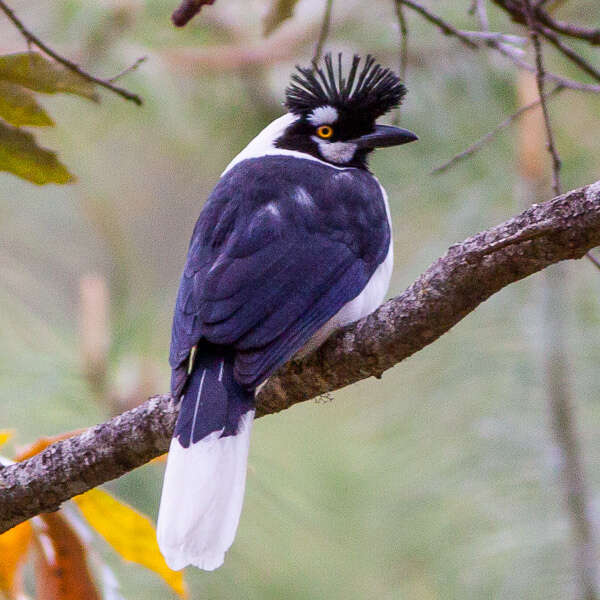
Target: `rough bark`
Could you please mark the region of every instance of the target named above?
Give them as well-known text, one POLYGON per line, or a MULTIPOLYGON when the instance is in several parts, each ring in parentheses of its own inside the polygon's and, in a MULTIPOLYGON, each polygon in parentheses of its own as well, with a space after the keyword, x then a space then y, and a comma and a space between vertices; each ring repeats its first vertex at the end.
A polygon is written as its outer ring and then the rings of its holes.
MULTIPOLYGON (((286 365, 262 389, 258 397, 258 416, 273 413, 371 376, 380 376, 383 372, 434 341, 493 294, 508 285, 559 261, 580 258, 590 249, 600 244, 600 181, 532 207, 503 223, 451 247, 444 256, 435 261, 404 293, 381 306, 375 313, 337 333, 315 353, 286 365)), ((142 465, 167 450, 177 413, 168 395, 152 397, 143 404, 81 434, 55 444, 28 460, 0 469, 0 533, 39 513, 55 510, 66 500, 142 465)))

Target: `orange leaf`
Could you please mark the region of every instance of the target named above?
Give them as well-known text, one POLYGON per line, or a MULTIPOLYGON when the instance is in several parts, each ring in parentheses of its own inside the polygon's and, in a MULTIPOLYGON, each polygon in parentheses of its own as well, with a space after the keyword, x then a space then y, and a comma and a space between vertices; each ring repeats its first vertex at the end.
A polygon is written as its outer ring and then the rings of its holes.
POLYGON ((32 536, 32 528, 28 521, 17 526, 0 535, 0 592, 4 592, 9 599, 17 598, 22 588, 22 580, 21 571, 27 555, 32 536))
POLYGON ((41 452, 55 442, 70 438, 83 432, 86 429, 80 429, 74 431, 68 432, 54 436, 40 438, 33 443, 21 449, 18 453, 15 459, 17 461, 23 461, 41 452))
POLYGON ((182 573, 171 570, 167 565, 159 549, 154 526, 148 517, 140 513, 128 505, 116 499, 106 492, 97 488, 89 491, 73 499, 88 522, 124 559, 140 564, 155 572, 180 596, 186 598, 186 593, 182 573))
POLYGON ((161 463, 165 463, 167 459, 168 455, 168 453, 166 453, 156 457, 149 462, 149 464, 161 463))
POLYGON ((37 600, 100 600, 100 596, 92 579, 87 565, 85 548, 81 540, 63 516, 58 513, 49 513, 39 515, 45 526, 36 530, 36 540, 38 548, 36 567, 36 578, 37 600))

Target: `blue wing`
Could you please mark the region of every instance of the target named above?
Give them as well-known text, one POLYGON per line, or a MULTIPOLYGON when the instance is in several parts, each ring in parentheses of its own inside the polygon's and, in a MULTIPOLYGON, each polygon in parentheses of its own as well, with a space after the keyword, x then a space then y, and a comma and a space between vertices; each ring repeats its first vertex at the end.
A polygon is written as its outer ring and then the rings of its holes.
POLYGON ((185 383, 190 349, 201 340, 235 348, 235 377, 243 386, 256 387, 302 347, 318 329, 361 292, 389 250, 390 236, 384 201, 378 184, 368 172, 355 169, 340 170, 305 159, 272 156, 244 161, 235 167, 220 180, 204 208, 195 227, 175 307, 170 360, 173 370, 172 393, 178 398, 185 383))

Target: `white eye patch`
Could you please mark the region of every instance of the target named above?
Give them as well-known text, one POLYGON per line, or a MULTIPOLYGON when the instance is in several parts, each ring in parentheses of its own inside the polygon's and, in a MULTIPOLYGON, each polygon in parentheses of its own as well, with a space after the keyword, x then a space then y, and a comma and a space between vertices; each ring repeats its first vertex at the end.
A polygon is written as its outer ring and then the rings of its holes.
POLYGON ((338 118, 339 114, 336 108, 328 105, 324 106, 318 107, 312 111, 308 117, 308 120, 312 125, 317 126, 325 124, 331 124, 335 122, 338 118))

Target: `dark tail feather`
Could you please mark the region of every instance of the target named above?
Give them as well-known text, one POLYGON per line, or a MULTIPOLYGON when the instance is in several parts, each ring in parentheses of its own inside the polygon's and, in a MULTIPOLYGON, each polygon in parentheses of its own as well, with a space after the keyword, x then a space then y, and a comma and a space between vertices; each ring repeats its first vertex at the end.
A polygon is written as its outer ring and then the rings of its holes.
POLYGON ((254 408, 254 390, 249 390, 241 386, 235 381, 233 371, 233 353, 222 348, 211 346, 205 349, 201 347, 196 354, 193 371, 184 390, 178 419, 174 435, 184 448, 201 440, 214 431, 220 431, 222 436, 235 435, 242 415, 254 408))
POLYGON ((244 494, 249 438, 254 412, 254 391, 242 387, 235 380, 233 374, 233 354, 220 347, 212 346, 205 350, 197 353, 193 370, 187 382, 173 439, 171 443, 159 514, 158 531, 159 544, 168 564, 175 569, 181 569, 189 563, 210 571, 221 565, 226 551, 233 541, 239 520, 244 494))

